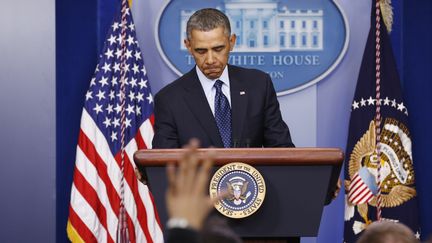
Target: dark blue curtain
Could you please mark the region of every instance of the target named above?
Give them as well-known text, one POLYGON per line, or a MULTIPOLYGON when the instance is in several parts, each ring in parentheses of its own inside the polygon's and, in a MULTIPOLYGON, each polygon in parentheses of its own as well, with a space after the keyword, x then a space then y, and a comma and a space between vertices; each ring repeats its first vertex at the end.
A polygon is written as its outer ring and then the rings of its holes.
POLYGON ((57 143, 56 154, 57 165, 56 170, 56 243, 67 242, 66 226, 68 217, 68 211, 75 159, 76 148, 80 125, 80 120, 85 94, 88 88, 91 77, 95 70, 98 56, 103 44, 107 30, 110 26, 115 11, 119 6, 120 0, 57 0, 56 5, 56 126, 56 139, 57 143))
POLYGON ((410 125, 413 141, 413 157, 417 180, 417 189, 420 207, 420 217, 422 229, 422 238, 426 239, 432 237, 432 180, 430 179, 432 175, 432 156, 431 152, 432 148, 432 83, 432 35, 430 26, 432 23, 432 15, 429 14, 432 10, 432 1, 428 0, 417 0, 415 1, 403 1, 403 47, 402 51, 403 85, 405 97, 409 110, 410 125))

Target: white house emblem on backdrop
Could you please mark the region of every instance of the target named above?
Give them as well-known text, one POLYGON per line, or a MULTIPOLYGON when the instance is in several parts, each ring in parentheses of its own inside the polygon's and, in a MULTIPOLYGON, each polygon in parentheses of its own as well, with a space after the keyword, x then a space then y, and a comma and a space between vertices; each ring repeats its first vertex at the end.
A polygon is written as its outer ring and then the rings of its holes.
POLYGON ((188 53, 183 41, 186 37, 186 23, 190 16, 198 9, 209 7, 217 8, 225 13, 230 20, 232 33, 236 33, 237 41, 233 51, 230 56, 229 64, 260 69, 266 72, 271 76, 279 96, 300 90, 321 80, 330 73, 341 60, 346 51, 348 42, 348 31, 347 22, 342 12, 336 3, 331 0, 223 0, 214 1, 173 0, 169 2, 162 10, 156 28, 156 37, 160 53, 170 68, 179 75, 188 72, 195 64, 192 56, 188 53))

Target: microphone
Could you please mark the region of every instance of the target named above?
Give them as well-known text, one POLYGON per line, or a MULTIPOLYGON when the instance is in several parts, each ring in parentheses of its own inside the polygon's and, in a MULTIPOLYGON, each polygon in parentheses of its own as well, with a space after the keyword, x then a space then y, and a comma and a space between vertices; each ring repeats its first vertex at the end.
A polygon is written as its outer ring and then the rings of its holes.
POLYGON ((245 146, 246 148, 250 148, 250 146, 251 140, 248 138, 246 138, 245 141, 245 146))
POLYGON ((240 141, 238 140, 240 139, 234 138, 233 141, 233 148, 239 148, 241 145, 240 141))

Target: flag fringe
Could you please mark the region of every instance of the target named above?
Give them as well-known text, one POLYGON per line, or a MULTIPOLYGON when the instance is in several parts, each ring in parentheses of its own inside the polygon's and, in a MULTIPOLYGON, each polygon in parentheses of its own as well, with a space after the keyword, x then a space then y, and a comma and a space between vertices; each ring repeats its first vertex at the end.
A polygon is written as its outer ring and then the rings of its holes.
POLYGON ((69 219, 67 225, 67 234, 70 241, 74 243, 83 243, 86 241, 84 241, 76 230, 71 223, 69 219))
POLYGON ((384 23, 387 29, 388 34, 389 33, 392 31, 392 27, 394 18, 393 12, 393 8, 391 4, 391 0, 380 0, 380 8, 381 10, 384 23))

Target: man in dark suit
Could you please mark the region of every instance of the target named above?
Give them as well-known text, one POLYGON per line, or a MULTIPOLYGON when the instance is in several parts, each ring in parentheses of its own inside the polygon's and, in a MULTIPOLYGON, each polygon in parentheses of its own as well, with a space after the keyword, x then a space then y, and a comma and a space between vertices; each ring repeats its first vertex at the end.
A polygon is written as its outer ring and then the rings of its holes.
POLYGON ((193 69, 161 90, 155 97, 155 134, 153 140, 153 148, 178 148, 188 143, 191 138, 198 138, 202 147, 293 147, 288 127, 282 119, 275 91, 269 75, 259 70, 249 69, 228 65, 229 54, 236 42, 236 36, 231 31, 228 18, 221 12, 215 9, 203 9, 194 13, 188 21, 187 26, 187 38, 184 42, 190 54, 194 57, 196 65, 193 69))

